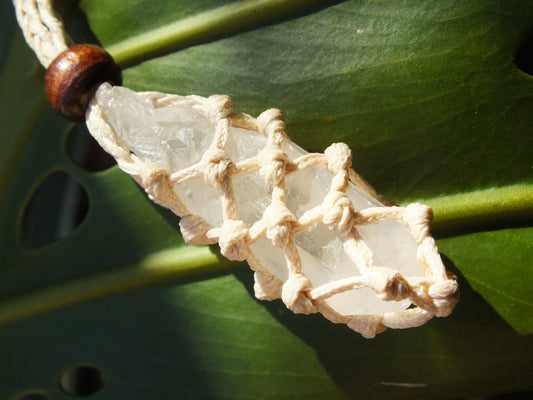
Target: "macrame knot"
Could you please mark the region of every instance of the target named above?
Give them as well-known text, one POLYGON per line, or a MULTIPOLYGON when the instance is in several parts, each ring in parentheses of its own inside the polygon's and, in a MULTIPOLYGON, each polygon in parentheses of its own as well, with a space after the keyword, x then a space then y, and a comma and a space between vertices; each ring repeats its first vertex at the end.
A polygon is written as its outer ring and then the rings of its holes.
POLYGON ((189 244, 199 246, 205 245, 212 244, 216 243, 216 239, 211 239, 206 236, 207 233, 212 227, 204 221, 201 217, 194 215, 189 215, 182 218, 179 223, 181 232, 183 237, 184 241, 189 244))
POLYGON ((212 121, 216 121, 227 118, 233 111, 233 106, 231 98, 225 95, 213 95, 208 98, 208 115, 212 121))
POLYGON ((261 166, 260 171, 260 175, 264 178, 266 182, 272 186, 278 186, 285 175, 287 166, 290 162, 290 160, 283 150, 276 146, 270 145, 264 148, 260 154, 259 158, 261 166))
POLYGON ((352 217, 352 221, 354 226, 356 226, 365 225, 367 222, 367 218, 358 211, 354 210, 353 209, 352 217))
POLYGON ((353 316, 348 320, 347 325, 353 330, 360 333, 364 337, 368 339, 373 338, 378 334, 384 332, 387 328, 382 323, 383 319, 383 315, 361 315, 359 316, 353 316))
POLYGON ((296 218, 285 205, 284 203, 278 200, 273 200, 271 204, 265 209, 264 218, 267 229, 266 235, 272 242, 276 246, 282 249, 286 248, 289 240, 291 237, 291 232, 293 227, 297 222, 296 218))
POLYGON ((459 290, 457 282, 455 279, 448 279, 448 280, 435 283, 429 287, 429 295, 432 299, 436 309, 435 315, 438 317, 444 317, 449 315, 452 311, 459 298, 459 290))
POLYGON ((231 260, 238 261, 242 261, 246 259, 248 255, 248 247, 247 243, 248 233, 248 229, 245 223, 240 220, 234 220, 226 219, 219 229, 219 244, 222 255, 231 260))
POLYGON ((257 118, 258 130, 261 133, 265 134, 269 138, 269 143, 279 146, 282 142, 285 137, 285 124, 282 113, 279 109, 269 109, 260 114, 257 118))
POLYGON ((140 174, 139 177, 146 192, 153 201, 167 208, 172 207, 172 202, 176 196, 172 188, 169 184, 170 173, 167 169, 159 168, 148 168, 150 169, 139 170, 140 174))
POLYGON ((221 189, 227 176, 229 175, 234 167, 234 165, 229 155, 224 150, 216 148, 211 148, 205 153, 203 158, 204 170, 204 179, 208 185, 216 189, 221 189))
POLYGON ((283 282, 277 278, 273 275, 266 271, 256 271, 254 275, 254 290, 256 298, 263 300, 272 300, 277 299, 281 297, 281 290, 283 282))
POLYGON ((287 281, 283 284, 281 296, 283 302, 289 309, 296 313, 308 314, 316 312, 316 308, 310 299, 306 296, 306 292, 312 288, 311 284, 307 277, 300 273, 296 273, 290 275, 287 281))
POLYGON ((328 168, 330 172, 334 175, 341 173, 348 173, 348 171, 351 166, 351 157, 352 157, 350 148, 344 143, 334 143, 327 148, 324 152, 328 159, 328 168))
POLYGON ((413 203, 405 207, 405 212, 403 216, 403 221, 409 230, 414 239, 420 244, 426 236, 430 235, 430 226, 433 215, 432 209, 428 206, 418 203, 413 203))
POLYGON ((323 223, 333 230, 338 232, 342 235, 346 235, 351 232, 354 225, 352 204, 350 200, 344 192, 336 191, 331 191, 326 196, 323 204, 324 210, 323 223))
POLYGON ((386 301, 399 301, 409 296, 410 291, 409 286, 400 273, 388 267, 373 267, 364 273, 367 278, 367 286, 373 289, 379 299, 386 301))

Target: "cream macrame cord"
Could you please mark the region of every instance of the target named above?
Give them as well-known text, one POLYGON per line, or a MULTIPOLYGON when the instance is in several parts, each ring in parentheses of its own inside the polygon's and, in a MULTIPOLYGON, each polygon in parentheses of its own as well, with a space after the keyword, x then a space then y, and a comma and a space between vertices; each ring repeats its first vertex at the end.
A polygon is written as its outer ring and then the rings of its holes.
MULTIPOLYGON (((198 96, 180 96, 154 92, 138 93, 158 108, 180 105, 189 107, 202 113, 210 120, 215 130, 213 141, 198 163, 177 171, 170 171, 161 165, 142 160, 130 150, 107 120, 103 111, 94 97, 86 114, 86 122, 90 132, 104 149, 116 159, 120 168, 132 176, 146 191, 151 199, 181 217, 180 226, 185 242, 195 245, 219 244, 222 254, 230 260, 247 261, 254 272, 256 298, 267 300, 281 298, 287 307, 296 313, 320 313, 333 322, 344 323, 368 339, 390 327, 400 329, 422 325, 434 316, 448 316, 459 298, 456 278, 447 274, 430 231, 432 213, 429 207, 417 203, 402 207, 373 207, 356 211, 346 193, 351 181, 375 198, 377 193, 351 169, 351 152, 344 143, 336 143, 327 148, 324 154, 311 153, 291 160, 283 149, 283 144, 288 140, 280 110, 267 110, 256 119, 248 115, 235 113, 229 96, 216 95, 206 98, 198 96), (302 262, 294 237, 316 224, 324 224, 339 237, 347 254, 357 267, 359 275, 334 281, 315 287, 302 272, 302 262), (417 244, 416 257, 424 276, 404 276, 394 269, 374 265, 372 251, 360 235, 358 228, 387 221, 395 221, 405 225, 417 244), (312 167, 326 168, 333 176, 329 191, 321 203, 297 218, 285 203, 287 194, 286 177, 312 167), (237 177, 257 172, 272 189, 270 203, 259 220, 248 226, 239 218, 232 181, 237 177), (326 301, 337 294, 370 287, 382 301, 410 300, 412 307, 402 311, 369 315, 342 315, 330 306, 326 301), (220 191, 223 221, 220 226, 210 226, 201 216, 191 213, 177 195, 175 187, 202 176, 206 185, 220 191), (235 162, 225 149, 232 128, 241 128, 259 132, 267 138, 267 144, 256 156, 235 162), (288 278, 284 283, 266 269, 249 246, 265 237, 285 254, 288 278)), ((60 22, 54 14, 49 0, 13 0, 24 36, 45 68, 71 43, 60 22)))
POLYGON ((72 41, 65 31, 62 22, 55 13, 50 0, 13 0, 16 12, 17 19, 27 43, 34 52, 42 65, 47 68, 55 58, 72 44, 72 41))

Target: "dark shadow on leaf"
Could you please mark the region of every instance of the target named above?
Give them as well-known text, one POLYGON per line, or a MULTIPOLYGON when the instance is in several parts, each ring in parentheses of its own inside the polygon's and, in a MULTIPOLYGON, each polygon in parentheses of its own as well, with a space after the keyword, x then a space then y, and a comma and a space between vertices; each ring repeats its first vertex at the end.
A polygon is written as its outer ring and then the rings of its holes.
MULTIPOLYGON (((513 392, 524 389, 524 381, 517 378, 512 371, 521 371, 526 360, 515 357, 525 351, 533 351, 532 337, 518 335, 479 294, 475 292, 449 259, 443 256, 447 269, 453 272, 460 279, 461 299, 451 316, 444 318, 434 318, 422 327, 403 330, 388 330, 373 339, 365 339, 345 326, 332 324, 320 315, 297 315, 288 310, 280 300, 269 302, 256 300, 277 320, 295 335, 314 348, 319 359, 333 381, 351 398, 361 398, 356 395, 364 389, 366 398, 378 399, 419 398, 446 398, 490 394, 498 391, 513 392), (487 382, 486 376, 493 374, 495 370, 502 370, 500 382, 487 382)), ((238 271, 234 274, 254 299, 253 286, 253 273, 249 271, 238 271)))
POLYGON ((530 32, 527 37, 522 43, 516 52, 514 60, 517 67, 523 72, 528 75, 533 76, 533 32, 530 32))
POLYGON ((506 229, 514 229, 525 228, 533 226, 533 208, 529 210, 521 210, 515 213, 508 213, 504 215, 497 215, 481 218, 473 215, 471 220, 465 219, 456 219, 445 224, 443 223, 435 226, 431 231, 436 239, 442 239, 464 235, 489 231, 494 231, 506 229))
POLYGON ((65 143, 65 151, 74 163, 90 172, 100 172, 108 169, 117 164, 116 163, 115 159, 101 148, 96 141, 90 134, 84 124, 75 124, 69 131, 65 143))
POLYGON ((89 205, 86 190, 72 176, 63 171, 55 171, 44 178, 32 194, 24 209, 19 233, 21 242, 26 249, 42 247, 58 241, 72 233, 83 221, 87 214, 89 205))
POLYGON ((54 1, 54 6, 56 11, 61 17, 66 27, 67 32, 74 42, 75 43, 86 43, 99 44, 98 40, 91 30, 86 16, 79 7, 80 0, 70 1, 60 0, 62 1, 54 1))

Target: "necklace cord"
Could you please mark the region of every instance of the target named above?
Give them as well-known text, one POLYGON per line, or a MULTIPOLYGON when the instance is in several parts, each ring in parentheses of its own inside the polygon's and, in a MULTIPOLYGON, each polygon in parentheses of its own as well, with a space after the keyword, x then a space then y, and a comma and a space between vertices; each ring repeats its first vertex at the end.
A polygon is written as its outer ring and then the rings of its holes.
POLYGON ((41 64, 47 68, 57 56, 73 44, 72 40, 66 32, 63 24, 60 18, 55 12, 50 1, 44 0, 13 0, 17 19, 25 38, 29 46, 35 53, 41 64))

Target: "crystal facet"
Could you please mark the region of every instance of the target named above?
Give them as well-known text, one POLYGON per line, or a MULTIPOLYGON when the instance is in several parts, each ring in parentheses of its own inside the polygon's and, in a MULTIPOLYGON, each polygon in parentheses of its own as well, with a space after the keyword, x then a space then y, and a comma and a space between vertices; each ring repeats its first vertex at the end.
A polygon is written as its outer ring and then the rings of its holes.
MULTIPOLYGON (((151 101, 128 89, 103 85, 97 92, 96 101, 102 110, 107 121, 130 150, 143 161, 158 163, 172 173, 199 162, 213 140, 214 126, 208 117, 194 107, 182 105, 170 105, 155 109, 151 101)), ((348 256, 339 237, 322 223, 317 223, 297 235, 295 239, 302 262, 303 273, 309 278, 314 287, 333 281, 361 274, 355 260, 348 256)), ((393 268, 405 276, 419 276, 423 274, 417 259, 417 244, 403 224, 392 221, 357 227, 358 232, 372 251, 375 265, 393 268)), ((307 211, 320 204, 328 193, 333 176, 326 168, 315 166, 286 175, 287 195, 284 202, 298 219, 307 211)), ((262 218, 265 210, 271 201, 272 187, 256 172, 235 177, 233 183, 238 216, 249 227, 262 218)), ((213 227, 221 226, 223 219, 220 192, 206 184, 202 176, 175 186, 176 193, 191 213, 200 216, 213 227)), ((379 300, 372 289, 364 288, 337 294, 327 300, 328 304, 341 315, 377 314, 405 310, 410 304, 409 299, 396 302, 379 300)), ((235 163, 255 156, 267 145, 267 138, 257 131, 231 127, 225 149, 235 163)), ((284 282, 288 276, 284 253, 263 236, 249 247, 266 270, 284 282)), ((356 210, 384 205, 351 182, 346 193, 356 210)), ((292 161, 308 153, 287 139, 281 147, 292 161)))

